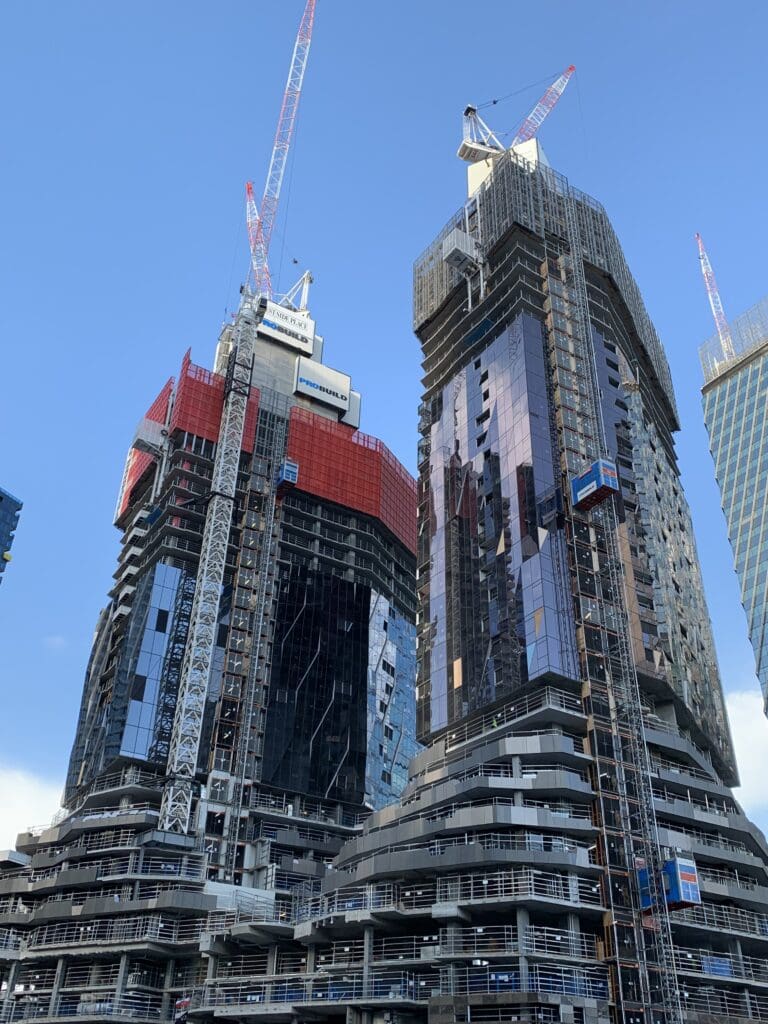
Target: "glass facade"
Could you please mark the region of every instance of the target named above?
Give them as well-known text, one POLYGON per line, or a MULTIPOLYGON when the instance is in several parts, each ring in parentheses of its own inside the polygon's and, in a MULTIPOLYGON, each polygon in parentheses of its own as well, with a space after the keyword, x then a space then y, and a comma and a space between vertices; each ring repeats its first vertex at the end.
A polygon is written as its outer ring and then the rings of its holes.
POLYGON ((768 488, 768 351, 764 345, 712 377, 703 390, 704 416, 738 578, 759 680, 768 708, 768 516, 765 499, 768 488))
POLYGON ((157 564, 152 575, 152 583, 143 632, 135 666, 132 670, 126 712, 126 718, 121 740, 120 753, 125 756, 147 759, 152 744, 157 716, 158 704, 168 641, 173 627, 172 615, 181 570, 167 565, 157 564))
POLYGON ((365 696, 368 661, 368 624, 370 589, 332 575, 294 568, 281 588, 274 638, 274 652, 267 704, 267 727, 265 731, 262 783, 356 803, 362 802, 366 754, 366 705, 365 696))
POLYGON ((405 784, 408 758, 415 752, 413 711, 414 629, 382 596, 363 583, 349 581, 330 573, 293 566, 282 584, 274 638, 261 782, 267 786, 309 793, 327 800, 339 800, 378 808, 392 802, 405 784))
POLYGON ((7 564, 11 559, 10 551, 22 506, 22 502, 0 487, 0 583, 2 579, 2 575, 7 564))
POLYGON ((429 439, 432 456, 429 473, 429 632, 420 649, 419 684, 419 735, 438 731, 471 712, 513 694, 522 684, 545 676, 579 678, 575 636, 570 617, 560 489, 556 486, 548 405, 542 322, 523 314, 501 332, 431 401, 429 439))
POLYGON ((365 785, 365 803, 376 810, 391 804, 403 790, 408 778, 408 763, 417 751, 415 720, 414 682, 416 675, 415 650, 415 624, 384 596, 372 589, 370 597, 368 644, 367 730, 369 746, 365 785))

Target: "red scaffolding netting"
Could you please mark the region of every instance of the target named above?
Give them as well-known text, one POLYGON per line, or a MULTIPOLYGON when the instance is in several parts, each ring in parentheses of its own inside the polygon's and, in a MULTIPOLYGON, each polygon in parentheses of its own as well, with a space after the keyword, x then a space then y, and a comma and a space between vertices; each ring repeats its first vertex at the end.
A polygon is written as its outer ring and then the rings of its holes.
MULTIPOLYGON (((128 455, 128 466, 125 477, 118 514, 118 520, 130 505, 133 489, 154 460, 150 454, 132 448, 128 455)), ((165 423, 168 407, 168 403, 173 389, 174 379, 170 377, 145 414, 145 418, 160 423, 165 423)))
POLYGON ((416 552, 416 482, 402 465, 381 441, 354 429, 294 406, 291 411, 287 451, 288 458, 299 465, 298 489, 379 519, 412 553, 416 552))
MULTIPOLYGON (((180 430, 217 443, 224 400, 224 378, 191 362, 191 353, 189 349, 183 358, 169 424, 170 433, 180 430)), ((150 454, 132 448, 128 456, 128 464, 118 512, 118 521, 131 503, 133 489, 154 460, 150 454)), ((247 404, 242 449, 252 454, 255 438, 260 393, 253 387, 247 404)), ((162 424, 166 422, 169 401, 174 389, 175 379, 170 377, 144 417, 162 424)))
MULTIPOLYGON (((170 431, 182 430, 216 443, 218 439, 224 400, 224 378, 191 362, 191 357, 189 349, 183 358, 170 425, 170 431)), ((258 389, 252 388, 247 406, 242 449, 249 453, 253 452, 259 397, 258 389)))

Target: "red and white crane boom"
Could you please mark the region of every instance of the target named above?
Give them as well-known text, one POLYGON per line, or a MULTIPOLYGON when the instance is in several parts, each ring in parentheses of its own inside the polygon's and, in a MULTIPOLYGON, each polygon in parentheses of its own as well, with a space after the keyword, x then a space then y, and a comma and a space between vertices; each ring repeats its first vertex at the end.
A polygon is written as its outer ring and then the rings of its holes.
POLYGON ((704 279, 708 297, 721 347, 724 358, 729 360, 735 357, 735 353, 730 330, 724 311, 714 273, 706 250, 701 235, 697 232, 695 236, 697 242, 702 272, 704 279))
POLYGON ((543 122, 555 107, 575 70, 575 65, 570 65, 545 92, 533 109, 521 123, 516 132, 510 146, 515 146, 534 137, 543 122))
MULTIPOLYGON (((462 143, 458 151, 458 157, 471 163, 499 155, 505 148, 493 132, 481 118, 475 106, 468 106, 464 112, 464 126, 462 143)), ((529 114, 525 117, 516 130, 509 149, 534 137, 544 121, 558 102, 575 70, 574 64, 570 66, 549 86, 529 114)))
POLYGON ((253 293, 271 298, 272 288, 268 259, 270 242, 275 223, 285 169, 295 126, 296 118, 311 41, 315 10, 316 0, 307 0, 295 43, 274 140, 261 206, 257 212, 251 181, 246 184, 246 206, 249 242, 251 255, 251 272, 253 293))

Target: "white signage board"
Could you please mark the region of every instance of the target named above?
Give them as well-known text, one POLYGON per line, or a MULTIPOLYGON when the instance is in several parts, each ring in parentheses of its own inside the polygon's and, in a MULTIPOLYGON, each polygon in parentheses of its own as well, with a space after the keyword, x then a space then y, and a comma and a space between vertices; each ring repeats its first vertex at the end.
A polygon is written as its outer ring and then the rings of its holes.
POLYGON ((270 301, 265 301, 263 307, 263 316, 258 326, 258 334, 281 343, 309 355, 313 353, 315 330, 315 322, 307 316, 300 314, 270 301))
POLYGON ((350 406, 350 396, 351 380, 349 376, 312 360, 300 356, 297 361, 294 393, 303 395, 346 413, 350 406))

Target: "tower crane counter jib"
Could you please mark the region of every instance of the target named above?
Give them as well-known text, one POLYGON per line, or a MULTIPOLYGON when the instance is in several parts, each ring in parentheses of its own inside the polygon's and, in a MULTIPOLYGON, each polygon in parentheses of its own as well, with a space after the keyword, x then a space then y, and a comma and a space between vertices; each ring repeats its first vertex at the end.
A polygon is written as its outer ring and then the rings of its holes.
MULTIPOLYGON (((470 105, 465 108, 463 119, 463 138, 457 154, 462 160, 472 163, 497 156, 504 152, 506 148, 480 116, 476 106, 470 105)), ((518 126, 508 148, 512 148, 533 138, 545 120, 558 102, 575 70, 575 65, 570 65, 547 89, 534 107, 518 126)))

